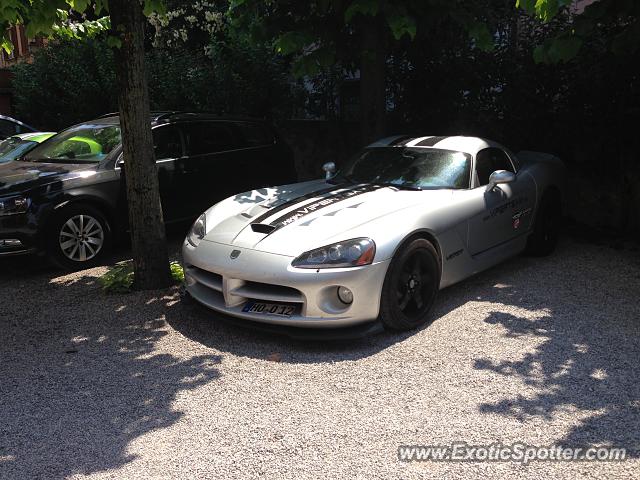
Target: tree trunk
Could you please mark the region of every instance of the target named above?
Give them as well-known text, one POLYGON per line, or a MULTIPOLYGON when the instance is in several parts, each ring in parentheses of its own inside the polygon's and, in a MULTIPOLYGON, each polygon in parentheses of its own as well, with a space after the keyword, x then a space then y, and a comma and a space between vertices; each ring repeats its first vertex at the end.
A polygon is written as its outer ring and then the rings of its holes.
POLYGON ((135 274, 134 287, 138 289, 154 289, 167 287, 171 282, 164 224, 160 201, 158 175, 154 156, 152 135, 150 123, 150 111, 144 61, 144 30, 145 20, 140 0, 110 0, 109 5, 113 32, 121 41, 121 47, 114 49, 120 118, 123 139, 124 171, 127 188, 128 207, 135 274))
POLYGON ((386 74, 387 46, 384 19, 380 16, 372 17, 368 16, 363 18, 362 29, 362 46, 360 72, 361 122, 361 135, 363 143, 367 144, 387 135, 386 128, 386 74))

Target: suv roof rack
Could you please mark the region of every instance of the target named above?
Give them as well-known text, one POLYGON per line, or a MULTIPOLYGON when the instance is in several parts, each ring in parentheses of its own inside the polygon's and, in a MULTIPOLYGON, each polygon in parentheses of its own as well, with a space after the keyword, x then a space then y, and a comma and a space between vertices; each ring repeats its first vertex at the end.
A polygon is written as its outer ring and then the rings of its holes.
MULTIPOLYGON (((175 116, 184 116, 188 118, 190 116, 201 116, 208 119, 213 119, 237 121, 243 121, 264 122, 266 118, 260 118, 247 116, 231 115, 221 115, 215 112, 201 111, 182 111, 177 110, 173 111, 151 111, 152 121, 159 122, 167 121, 168 120, 175 116)), ((119 112, 111 112, 99 116, 98 119, 108 118, 121 115, 119 112)))
MULTIPOLYGON (((181 113, 177 111, 151 111, 151 116, 157 119, 163 117, 172 115, 176 113, 181 113)), ((115 111, 117 112, 112 112, 101 115, 97 117, 98 119, 107 118, 120 115, 120 111, 115 111)))
POLYGON ((222 115, 216 112, 200 111, 173 111, 171 112, 166 112, 155 118, 155 121, 165 121, 173 117, 182 116, 186 118, 199 116, 205 119, 240 121, 246 121, 263 122, 267 119, 246 116, 232 115, 222 115))

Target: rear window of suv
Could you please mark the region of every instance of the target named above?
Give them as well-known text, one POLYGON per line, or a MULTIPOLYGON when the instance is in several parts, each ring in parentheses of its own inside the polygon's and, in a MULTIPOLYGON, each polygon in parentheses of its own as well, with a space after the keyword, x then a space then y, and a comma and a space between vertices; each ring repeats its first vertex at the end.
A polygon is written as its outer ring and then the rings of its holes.
POLYGON ((258 123, 244 122, 236 123, 243 141, 243 146, 248 147, 252 147, 272 144, 276 141, 273 135, 266 126, 258 123))
POLYGON ((202 155, 216 153, 241 148, 234 131, 229 123, 221 122, 191 122, 183 125, 182 129, 185 138, 187 153, 188 156, 202 155))

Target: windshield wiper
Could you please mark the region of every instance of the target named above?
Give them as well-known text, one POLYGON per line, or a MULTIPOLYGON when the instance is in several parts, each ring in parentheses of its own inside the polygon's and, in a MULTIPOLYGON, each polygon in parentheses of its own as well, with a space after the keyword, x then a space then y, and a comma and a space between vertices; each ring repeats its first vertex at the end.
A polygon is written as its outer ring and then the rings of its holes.
POLYGON ((397 189, 398 190, 418 191, 422 191, 423 189, 421 187, 413 185, 405 184, 383 183, 381 182, 376 182, 373 184, 397 189))

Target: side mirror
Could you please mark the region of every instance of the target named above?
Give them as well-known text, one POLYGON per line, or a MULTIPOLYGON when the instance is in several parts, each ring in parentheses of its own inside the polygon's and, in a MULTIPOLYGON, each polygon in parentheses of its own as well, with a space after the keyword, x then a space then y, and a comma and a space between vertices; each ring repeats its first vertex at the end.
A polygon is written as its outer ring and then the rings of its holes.
POLYGON ((489 178, 489 182, 487 186, 487 192, 492 190, 499 184, 510 183, 516 180, 516 175, 512 172, 505 170, 497 170, 492 173, 489 178))
POLYGON ((328 179, 332 178, 336 170, 336 166, 334 162, 328 162, 324 164, 322 168, 325 172, 325 179, 329 180, 328 179))

